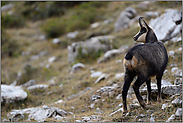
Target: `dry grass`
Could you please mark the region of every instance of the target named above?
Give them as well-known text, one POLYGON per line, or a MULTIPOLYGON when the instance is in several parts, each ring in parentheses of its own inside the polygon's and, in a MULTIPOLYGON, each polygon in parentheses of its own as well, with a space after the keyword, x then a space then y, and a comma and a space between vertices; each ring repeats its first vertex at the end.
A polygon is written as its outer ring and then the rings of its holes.
MULTIPOLYGON (((1 105, 1 119, 7 118, 7 113, 13 109, 20 109, 45 105, 58 107, 74 114, 67 116, 69 122, 75 122, 75 120, 82 120, 82 117, 94 115, 101 115, 103 120, 110 122, 135 122, 140 119, 135 117, 140 114, 144 114, 147 116, 141 119, 146 122, 149 122, 150 117, 150 113, 140 107, 135 109, 131 110, 131 116, 123 117, 120 112, 112 116, 109 116, 110 113, 117 110, 116 108, 121 102, 121 100, 118 100, 114 97, 106 96, 101 98, 106 100, 104 101, 100 100, 96 102, 92 110, 89 106, 93 103, 90 98, 93 95, 95 95, 97 90, 104 86, 110 85, 114 83, 117 83, 122 86, 123 84, 123 79, 120 80, 114 79, 115 74, 124 72, 122 63, 116 63, 116 61, 120 59, 123 60, 124 56, 124 53, 117 56, 104 63, 98 64, 97 60, 90 63, 86 63, 84 69, 74 74, 69 74, 70 65, 67 61, 67 47, 56 46, 52 44, 52 39, 46 39, 42 41, 38 41, 38 36, 42 34, 42 33, 39 27, 42 23, 42 21, 35 22, 37 23, 28 22, 26 27, 19 29, 8 29, 7 31, 11 36, 11 38, 19 42, 23 47, 24 51, 30 51, 30 55, 25 57, 21 56, 14 58, 3 58, 1 61, 2 70, 1 73, 2 78, 2 82, 8 84, 12 83, 16 78, 18 72, 23 70, 23 66, 28 62, 34 67, 37 68, 38 72, 34 79, 39 83, 49 84, 49 80, 56 76, 55 83, 48 88, 44 90, 38 90, 31 92, 25 89, 28 93, 28 97, 25 101, 21 102, 17 102, 13 104, 9 104, 1 105), (97 84, 93 84, 97 78, 91 78, 90 75, 91 75, 90 70, 92 68, 96 71, 100 71, 106 73, 110 75, 108 79, 103 80, 97 84), (58 59, 56 61, 50 64, 50 68, 48 69, 40 67, 40 63, 47 61, 49 57, 51 57, 54 56, 58 59), (45 50, 49 53, 45 56, 41 56, 38 60, 29 61, 30 56, 38 54, 39 52, 45 50), (68 101, 67 97, 73 94, 77 94, 87 88, 85 87, 91 87, 92 89, 81 95, 68 101), (96 114, 96 108, 99 108, 105 113, 101 114, 96 114), (61 99, 64 100, 64 103, 58 104, 53 103, 61 99), (60 84, 63 84, 63 87, 59 87, 60 84)), ((126 45, 134 46, 134 42, 132 40, 133 35, 138 31, 138 26, 136 25, 133 27, 129 28, 124 32, 114 32, 114 22, 108 24, 108 26, 102 25, 95 29, 90 29, 82 31, 80 36, 77 41, 84 40, 89 36, 94 33, 100 32, 103 30, 107 30, 107 33, 116 37, 115 39, 117 46, 126 45)), ((123 10, 128 6, 138 8, 134 5, 140 2, 110 2, 106 9, 106 13, 103 17, 107 19, 112 17, 116 19, 116 18, 120 13, 123 10)), ((163 103, 157 103, 155 97, 153 104, 149 106, 150 110, 155 110, 154 116, 157 122, 164 122, 175 112, 176 108, 164 111, 160 110, 163 103)), ((175 80, 175 76, 170 72, 172 67, 170 66, 173 62, 180 68, 182 68, 182 63, 180 62, 182 59, 182 55, 180 51, 175 59, 170 59, 167 68, 169 72, 164 75, 162 79, 172 82, 175 80)), ((177 43, 168 43, 166 47, 168 51, 178 49, 183 44, 179 42, 177 43)), ((151 10, 163 11, 166 6, 160 7, 152 3, 151 10)), ((65 35, 58 37, 67 44, 71 43, 76 40, 68 40, 65 35)), ((128 99, 128 104, 132 104, 132 99, 128 99)), ((116 95, 121 93, 121 90, 117 90, 116 95)), ((163 100, 173 100, 167 97, 163 100)), ((22 122, 28 122, 25 118, 22 122)), ((48 121, 54 121, 54 119, 48 119, 48 121)), ((140 14, 144 12, 138 10, 140 14)), ((180 122, 180 118, 176 120, 180 122)), ((137 97, 133 97, 134 99, 137 97)))

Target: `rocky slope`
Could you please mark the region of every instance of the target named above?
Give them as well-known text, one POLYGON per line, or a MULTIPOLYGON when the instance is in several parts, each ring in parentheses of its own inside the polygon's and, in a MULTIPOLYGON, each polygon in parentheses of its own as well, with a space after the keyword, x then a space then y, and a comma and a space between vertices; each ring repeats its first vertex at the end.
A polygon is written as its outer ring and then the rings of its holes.
MULTIPOLYGON (((21 122, 42 122, 46 121, 49 122, 53 121, 58 122, 172 122, 182 122, 182 36, 182 23, 178 23, 181 19, 180 3, 168 2, 163 3, 159 2, 109 2, 103 9, 106 11, 104 20, 92 24, 87 29, 81 30, 76 30, 60 36, 56 38, 48 38, 43 32, 40 27, 44 24, 44 20, 34 21, 26 21, 26 26, 18 29, 7 28, 6 32, 12 40, 16 40, 22 47, 22 51, 18 57, 3 57, 1 62, 2 68, 1 95, 1 122, 12 122, 16 121, 21 122), (125 51, 134 45, 132 38, 137 32, 139 28, 138 19, 142 15, 155 32, 159 40, 162 41, 167 49, 169 57, 169 62, 164 74, 162 82, 162 92, 163 102, 160 103, 156 101, 157 95, 157 88, 155 79, 153 79, 151 84, 152 88, 152 93, 153 103, 145 110, 141 108, 135 96, 133 89, 130 87, 128 94, 128 107, 129 113, 122 115, 122 99, 121 94, 123 83, 124 74, 122 62, 124 57, 125 51)), ((1 8, 5 14, 11 13, 15 9, 13 4, 8 4, 1 8)), ((144 83, 139 90, 146 101, 146 86, 144 83)), ((68 12, 72 13, 72 9, 68 12)))

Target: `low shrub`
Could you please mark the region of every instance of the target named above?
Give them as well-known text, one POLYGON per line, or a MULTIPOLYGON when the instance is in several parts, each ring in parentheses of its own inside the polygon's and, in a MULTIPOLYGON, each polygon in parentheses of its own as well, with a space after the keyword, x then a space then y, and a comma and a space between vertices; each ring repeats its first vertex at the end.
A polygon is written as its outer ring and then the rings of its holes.
POLYGON ((1 18, 1 26, 5 27, 6 28, 19 28, 24 26, 25 24, 25 22, 22 16, 18 14, 14 14, 10 15, 6 14, 7 15, 2 15, 1 18))
POLYGON ((3 58, 8 56, 9 57, 15 57, 19 56, 22 51, 22 50, 21 46, 16 42, 18 41, 13 40, 10 38, 9 37, 9 36, 4 29, 2 29, 1 38, 1 57, 3 58))

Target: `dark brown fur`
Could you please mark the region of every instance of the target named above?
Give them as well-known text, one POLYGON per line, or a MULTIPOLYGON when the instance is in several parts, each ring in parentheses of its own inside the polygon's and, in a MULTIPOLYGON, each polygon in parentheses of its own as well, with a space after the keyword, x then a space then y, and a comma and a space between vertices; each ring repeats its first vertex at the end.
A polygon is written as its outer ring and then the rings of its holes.
MULTIPOLYGON (((130 85, 133 80, 134 77, 137 76, 137 80, 134 82, 133 87, 134 90, 137 98, 140 104, 144 109, 146 105, 147 104, 145 104, 141 95, 139 91, 139 88, 145 81, 147 85, 148 94, 147 103, 149 104, 151 100, 151 87, 150 85, 151 81, 151 77, 156 76, 158 88, 158 101, 161 101, 161 81, 163 74, 164 71, 168 62, 168 58, 166 49, 162 43, 158 41, 156 36, 152 29, 148 26, 144 20, 143 20, 145 24, 146 28, 139 32, 133 40, 137 40, 141 35, 146 34, 145 40, 145 44, 143 44, 137 45, 128 50, 125 55, 124 62, 123 61, 125 72, 124 83, 122 92, 123 104, 123 110, 125 114, 127 112, 126 99, 127 93, 130 85)), ((139 18, 139 23, 141 27, 141 29, 145 27, 141 24, 140 20, 143 18, 139 18)))

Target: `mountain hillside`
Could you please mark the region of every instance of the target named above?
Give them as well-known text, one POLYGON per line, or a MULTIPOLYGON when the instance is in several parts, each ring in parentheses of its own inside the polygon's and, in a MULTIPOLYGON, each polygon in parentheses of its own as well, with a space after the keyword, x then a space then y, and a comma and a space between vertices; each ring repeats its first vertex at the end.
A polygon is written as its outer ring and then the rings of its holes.
MULTIPOLYGON (((66 2, 56 1, 46 2, 39 2, 23 1, 19 2, 11 1, 1 1, 1 29, 2 33, 1 38, 1 122, 97 122, 171 122, 182 122, 182 19, 182 1, 177 2, 175 1, 169 2, 139 2, 130 1, 124 2, 123 1, 117 2, 66 2), (124 81, 124 75, 123 60, 126 51, 132 47, 139 44, 133 41, 133 37, 140 29, 138 22, 139 17, 143 17, 152 28, 160 41, 164 43, 168 53, 169 59, 162 81, 162 96, 163 100, 161 103, 157 102, 157 93, 156 78, 152 79, 152 104, 148 105, 148 109, 144 109, 139 105, 132 87, 128 90, 127 105, 129 113, 122 115, 122 98, 121 94, 124 81)), ((146 85, 144 84, 140 88, 140 92, 146 102, 147 96, 146 85)))

